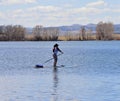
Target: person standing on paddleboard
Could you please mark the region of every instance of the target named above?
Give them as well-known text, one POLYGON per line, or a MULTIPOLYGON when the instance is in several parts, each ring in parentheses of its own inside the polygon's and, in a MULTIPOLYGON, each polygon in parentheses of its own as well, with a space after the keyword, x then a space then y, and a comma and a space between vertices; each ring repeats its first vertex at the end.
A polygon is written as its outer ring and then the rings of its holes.
POLYGON ((54 61, 53 65, 55 69, 57 63, 57 59, 58 61, 57 53, 60 52, 63 54, 63 52, 57 47, 60 45, 56 44, 55 44, 53 48, 53 55, 54 61))

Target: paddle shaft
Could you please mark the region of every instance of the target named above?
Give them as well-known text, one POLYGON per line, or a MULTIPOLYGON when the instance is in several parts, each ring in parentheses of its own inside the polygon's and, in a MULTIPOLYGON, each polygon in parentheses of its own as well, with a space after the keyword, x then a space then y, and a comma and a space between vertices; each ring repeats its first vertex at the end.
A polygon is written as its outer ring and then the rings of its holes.
MULTIPOLYGON (((53 59, 55 58, 51 58, 47 60, 43 63, 46 63, 52 60, 53 59)), ((63 54, 58 54, 60 55, 56 55, 59 56, 63 54)))

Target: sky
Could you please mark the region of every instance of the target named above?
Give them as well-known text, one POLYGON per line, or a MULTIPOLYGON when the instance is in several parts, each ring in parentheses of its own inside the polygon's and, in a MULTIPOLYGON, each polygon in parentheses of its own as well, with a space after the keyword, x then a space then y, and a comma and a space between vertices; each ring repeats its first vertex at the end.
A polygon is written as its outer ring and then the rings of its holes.
POLYGON ((0 25, 21 25, 25 27, 34 27, 37 25, 41 25, 45 27, 60 26, 70 25, 75 24, 81 24, 83 25, 92 23, 96 24, 100 22, 100 21, 107 22, 111 22, 114 24, 120 24, 120 0, 0 0, 0 25))

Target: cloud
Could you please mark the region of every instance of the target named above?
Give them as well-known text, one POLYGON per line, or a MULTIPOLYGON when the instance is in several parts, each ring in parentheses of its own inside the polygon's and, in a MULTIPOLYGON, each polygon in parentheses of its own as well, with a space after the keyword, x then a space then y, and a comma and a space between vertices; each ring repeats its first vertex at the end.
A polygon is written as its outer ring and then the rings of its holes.
POLYGON ((96 7, 108 5, 107 4, 105 1, 101 0, 100 1, 92 2, 87 4, 86 6, 91 7, 96 7))
POLYGON ((120 9, 111 9, 112 12, 116 13, 120 13, 120 9))
POLYGON ((24 9, 20 8, 22 9, 11 10, 3 13, 5 14, 3 15, 6 15, 6 21, 13 23, 19 24, 21 23, 23 25, 29 26, 29 25, 31 22, 31 26, 35 26, 37 24, 41 24, 45 26, 54 25, 59 25, 63 23, 64 24, 77 23, 81 22, 82 24, 83 20, 85 24, 86 23, 88 22, 90 18, 85 17, 88 15, 90 15, 97 14, 101 12, 101 10, 96 8, 89 7, 73 8, 65 7, 65 8, 53 6, 34 6, 36 7, 32 7, 24 9), (12 20, 9 20, 10 19, 12 20))
POLYGON ((0 12, 0 19, 6 18, 5 17, 5 16, 3 12, 0 12))
POLYGON ((23 0, 27 3, 34 3, 38 1, 35 0, 23 0))
POLYGON ((71 10, 71 15, 72 13, 75 14, 79 13, 84 15, 87 14, 87 15, 92 14, 92 15, 101 14, 110 10, 108 7, 106 2, 102 0, 94 2, 91 2, 82 7, 78 8, 72 8, 68 10, 71 10), (102 8, 102 9, 101 10, 101 8, 102 8))
POLYGON ((0 3, 0 5, 10 5, 21 4, 34 3, 38 1, 34 0, 1 0, 0 3))
POLYGON ((82 8, 77 8, 71 9, 71 15, 72 13, 75 14, 94 14, 92 13, 96 14, 101 13, 101 9, 89 7, 80 7, 82 8))
MULTIPOLYGON (((96 23, 103 20, 103 21, 108 19, 109 20, 114 21, 118 21, 120 18, 116 17, 116 16, 113 17, 113 15, 119 14, 117 15, 119 16, 120 11, 119 9, 114 7, 115 8, 110 8, 109 5, 105 5, 108 4, 102 0, 101 1, 93 2, 89 3, 84 6, 80 7, 76 7, 71 5, 60 6, 46 5, 47 6, 39 5, 35 5, 37 4, 24 8, 26 7, 24 7, 20 9, 10 9, 0 13, 0 19, 3 18, 5 19, 0 21, 1 23, 2 21, 8 23, 8 22, 12 24, 20 24, 26 26, 35 26, 36 24, 40 24, 44 26, 50 26, 65 25, 77 23, 85 24, 90 22, 93 23, 95 22, 96 23), (102 10, 101 8, 102 6, 102 10)), ((24 3, 34 3, 38 1, 34 0, 21 0, 22 1, 14 0, 10 0, 11 2, 9 3, 14 4, 19 4, 23 2, 24 1, 24 3)), ((2 2, 8 2, 9 4, 8 0, 2 2)))
POLYGON ((27 11, 32 11, 45 12, 50 12, 59 11, 60 8, 59 7, 51 6, 35 6, 37 7, 32 7, 27 9, 27 11))

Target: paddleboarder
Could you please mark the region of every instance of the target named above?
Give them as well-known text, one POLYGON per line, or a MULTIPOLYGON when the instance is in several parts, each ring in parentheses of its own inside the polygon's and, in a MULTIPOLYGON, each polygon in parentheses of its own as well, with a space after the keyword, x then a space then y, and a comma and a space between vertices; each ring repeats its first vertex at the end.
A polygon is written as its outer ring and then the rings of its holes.
POLYGON ((54 68, 56 68, 58 57, 57 58, 57 53, 60 52, 63 54, 63 53, 59 48, 58 46, 60 46, 56 43, 53 48, 53 53, 54 63, 53 64, 54 68))

